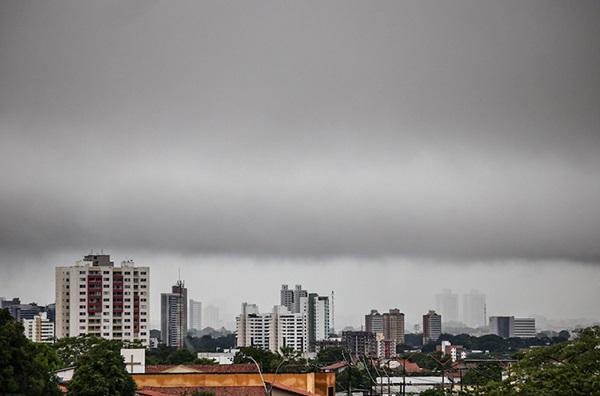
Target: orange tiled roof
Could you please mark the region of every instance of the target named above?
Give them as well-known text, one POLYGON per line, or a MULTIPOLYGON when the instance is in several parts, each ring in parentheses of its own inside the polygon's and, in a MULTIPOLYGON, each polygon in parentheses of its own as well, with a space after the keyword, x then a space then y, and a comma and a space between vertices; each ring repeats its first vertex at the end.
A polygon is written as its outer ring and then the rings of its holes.
POLYGON ((182 365, 146 365, 145 372, 146 374, 154 373, 177 372, 182 373, 186 372, 195 373, 193 372, 202 373, 254 373, 259 372, 254 364, 242 364, 220 365, 206 365, 184 364, 182 365))

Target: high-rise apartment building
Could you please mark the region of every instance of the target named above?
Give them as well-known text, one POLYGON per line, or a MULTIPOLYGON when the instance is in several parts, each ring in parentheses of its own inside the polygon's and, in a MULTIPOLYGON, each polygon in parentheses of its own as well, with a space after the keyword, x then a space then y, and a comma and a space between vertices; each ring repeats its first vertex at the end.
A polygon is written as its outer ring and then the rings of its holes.
POLYGON ((215 329, 220 328, 219 311, 219 307, 212 305, 207 305, 204 310, 203 322, 205 327, 209 327, 215 329))
POLYGON ((382 334, 383 340, 392 341, 397 345, 404 343, 405 338, 404 315, 399 309, 390 309, 389 312, 381 314, 376 310, 371 310, 370 314, 365 315, 365 330, 375 334, 382 334))
POLYGON ((423 315, 423 343, 424 345, 430 342, 434 342, 438 340, 441 335, 442 327, 442 317, 433 310, 429 310, 427 314, 423 315))
POLYGON ((161 333, 162 341, 165 345, 180 348, 185 347, 185 338, 187 334, 187 318, 188 314, 187 305, 188 300, 187 295, 187 290, 183 281, 179 280, 172 288, 171 293, 161 293, 161 333))
POLYGON ((24 333, 27 338, 33 342, 50 343, 54 343, 54 323, 49 320, 46 312, 42 312, 36 315, 31 319, 23 319, 24 333))
POLYGON ((292 290, 289 289, 288 285, 284 284, 281 286, 280 297, 280 305, 287 307, 290 312, 295 313, 299 313, 301 308, 301 297, 308 297, 308 292, 303 289, 301 285, 295 285, 295 288, 292 290))
POLYGON ((476 328, 485 326, 487 322, 486 303, 486 295, 472 289, 468 294, 463 294, 462 315, 464 324, 470 327, 476 328))
POLYGON ((284 306, 274 306, 272 313, 260 313, 257 306, 253 304, 242 303, 242 313, 236 319, 236 345, 239 347, 253 346, 268 349, 274 352, 279 352, 282 347, 290 347, 299 352, 307 352, 308 348, 308 336, 307 315, 304 313, 296 313, 290 312, 288 308, 284 306))
POLYGON ((435 298, 436 300, 436 311, 440 313, 446 322, 458 322, 459 318, 459 311, 458 294, 454 293, 449 289, 444 289, 442 293, 436 294, 435 298))
POLYGON ((57 338, 74 337, 81 335, 92 335, 109 339, 128 341, 139 341, 144 345, 148 345, 149 339, 149 278, 150 272, 148 267, 137 267, 132 260, 122 262, 120 267, 115 267, 109 255, 96 255, 92 254, 79 261, 73 266, 56 268, 56 282, 55 286, 56 316, 55 330, 57 338))
POLYGON ((316 349, 316 343, 327 339, 329 335, 330 325, 330 300, 328 296, 320 296, 315 293, 311 293, 306 297, 300 297, 300 313, 306 312, 307 317, 308 347, 310 352, 314 352, 316 349))
POLYGON ((198 331, 202 330, 202 302, 191 299, 189 301, 189 329, 198 331))

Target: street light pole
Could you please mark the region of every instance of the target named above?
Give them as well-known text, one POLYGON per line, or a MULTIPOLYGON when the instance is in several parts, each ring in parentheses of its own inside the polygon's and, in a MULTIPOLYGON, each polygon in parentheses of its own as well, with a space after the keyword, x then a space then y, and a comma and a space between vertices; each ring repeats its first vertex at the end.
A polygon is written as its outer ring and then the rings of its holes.
POLYGON ((266 396, 269 396, 269 392, 261 370, 260 366, 256 360, 252 357, 251 356, 247 356, 247 358, 253 362, 256 366, 258 370, 261 380, 262 381, 266 396))

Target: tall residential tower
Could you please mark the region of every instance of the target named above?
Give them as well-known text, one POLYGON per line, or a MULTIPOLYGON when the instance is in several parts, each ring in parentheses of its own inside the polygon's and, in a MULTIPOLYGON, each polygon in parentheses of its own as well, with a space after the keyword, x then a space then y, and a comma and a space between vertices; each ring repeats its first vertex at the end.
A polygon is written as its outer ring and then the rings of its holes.
POLYGON ((81 335, 92 335, 108 339, 128 341, 141 341, 144 346, 149 344, 149 276, 150 272, 148 267, 137 267, 132 260, 122 262, 120 267, 115 267, 109 255, 98 255, 90 254, 72 266, 56 268, 55 300, 56 304, 55 330, 57 338, 74 337, 81 335))

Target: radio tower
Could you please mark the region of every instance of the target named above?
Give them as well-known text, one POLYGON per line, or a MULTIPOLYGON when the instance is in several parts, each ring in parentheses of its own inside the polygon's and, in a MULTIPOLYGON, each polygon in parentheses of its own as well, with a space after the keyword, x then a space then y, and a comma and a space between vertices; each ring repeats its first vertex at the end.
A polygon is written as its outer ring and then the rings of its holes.
POLYGON ((334 296, 334 292, 332 289, 331 294, 331 306, 330 329, 330 333, 335 334, 335 309, 334 296))

